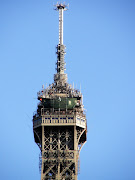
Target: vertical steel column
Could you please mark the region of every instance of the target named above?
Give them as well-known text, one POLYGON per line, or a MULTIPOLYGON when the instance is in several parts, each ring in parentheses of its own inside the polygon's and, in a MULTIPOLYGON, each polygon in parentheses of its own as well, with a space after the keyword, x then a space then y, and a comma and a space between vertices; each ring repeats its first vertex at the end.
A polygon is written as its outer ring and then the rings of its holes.
MULTIPOLYGON (((60 151, 60 128, 58 131, 58 151, 60 151)), ((58 180, 60 180, 60 160, 58 158, 58 180)), ((60 158, 60 157, 59 156, 59 158, 60 158)))
POLYGON ((43 179, 43 174, 44 162, 43 158, 44 148, 44 126, 42 124, 42 162, 41 175, 41 180, 43 179))
POLYGON ((75 169, 75 180, 77 180, 77 168, 78 170, 77 165, 77 161, 78 157, 77 159, 78 152, 78 149, 77 136, 76 126, 74 126, 74 155, 75 169))

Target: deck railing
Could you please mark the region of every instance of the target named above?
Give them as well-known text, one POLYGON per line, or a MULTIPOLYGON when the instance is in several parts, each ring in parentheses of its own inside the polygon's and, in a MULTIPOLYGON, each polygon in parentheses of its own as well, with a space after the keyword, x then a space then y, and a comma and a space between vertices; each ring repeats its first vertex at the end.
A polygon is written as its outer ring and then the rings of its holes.
POLYGON ((84 126, 82 127, 86 126, 86 119, 83 119, 75 117, 73 119, 63 118, 48 118, 42 117, 38 119, 34 119, 33 122, 33 126, 40 126, 41 124, 48 125, 75 125, 75 124, 80 126, 84 126))
POLYGON ((66 110, 61 111, 63 110, 57 110, 59 109, 55 110, 57 109, 51 111, 51 113, 48 109, 44 108, 41 108, 41 116, 48 115, 80 115, 84 117, 86 117, 85 113, 78 111, 74 109, 75 110, 70 110, 64 111, 66 110))
POLYGON ((60 125, 76 125, 74 124, 81 126, 86 126, 86 116, 82 113, 81 113, 74 111, 70 110, 70 111, 58 111, 50 112, 45 110, 47 109, 42 108, 41 111, 41 116, 37 117, 36 115, 33 119, 33 126, 38 126, 42 124, 51 125, 57 125, 55 124, 60 125))

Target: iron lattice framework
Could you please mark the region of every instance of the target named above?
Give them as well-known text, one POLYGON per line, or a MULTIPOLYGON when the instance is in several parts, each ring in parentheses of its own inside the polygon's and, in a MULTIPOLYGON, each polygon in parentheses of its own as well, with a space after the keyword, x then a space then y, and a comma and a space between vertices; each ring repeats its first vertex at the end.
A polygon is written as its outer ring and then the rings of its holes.
POLYGON ((44 89, 38 92, 38 100, 40 100, 37 110, 34 114, 33 119, 33 129, 35 141, 39 147, 41 151, 39 161, 39 165, 41 172, 41 180, 50 180, 54 179, 59 180, 77 180, 77 176, 79 169, 79 154, 82 147, 86 141, 87 125, 86 120, 86 116, 84 112, 82 98, 82 94, 76 89, 72 88, 72 86, 67 83, 67 74, 65 74, 65 64, 64 59, 65 51, 65 47, 63 44, 63 11, 67 9, 65 4, 57 4, 55 9, 59 11, 59 43, 57 47, 57 59, 56 68, 57 72, 54 76, 54 82, 48 88, 44 89))

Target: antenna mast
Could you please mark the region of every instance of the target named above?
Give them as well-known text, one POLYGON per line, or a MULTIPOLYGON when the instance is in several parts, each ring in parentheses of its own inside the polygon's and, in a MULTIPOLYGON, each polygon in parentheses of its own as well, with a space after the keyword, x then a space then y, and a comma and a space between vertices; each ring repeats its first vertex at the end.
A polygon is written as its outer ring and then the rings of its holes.
POLYGON ((67 74, 64 73, 65 69, 65 64, 64 57, 66 53, 65 51, 65 47, 63 43, 63 11, 67 10, 67 5, 61 3, 57 3, 56 5, 56 9, 55 10, 59 11, 59 43, 56 48, 57 50, 56 52, 57 56, 57 61, 56 66, 57 64, 56 71, 57 69, 57 74, 54 75, 54 82, 55 82, 57 86, 64 86, 67 81, 67 74))

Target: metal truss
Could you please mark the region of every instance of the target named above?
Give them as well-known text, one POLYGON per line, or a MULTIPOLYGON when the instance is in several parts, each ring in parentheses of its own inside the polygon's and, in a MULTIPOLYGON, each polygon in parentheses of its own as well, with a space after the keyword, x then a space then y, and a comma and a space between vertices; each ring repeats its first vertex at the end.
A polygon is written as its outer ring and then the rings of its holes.
POLYGON ((74 140, 74 128, 72 127, 44 127, 44 138, 42 150, 42 164, 41 179, 44 180, 56 179, 59 180, 76 180, 77 178, 77 161, 78 151, 74 149, 75 145, 74 142, 77 142, 75 138, 74 140))

